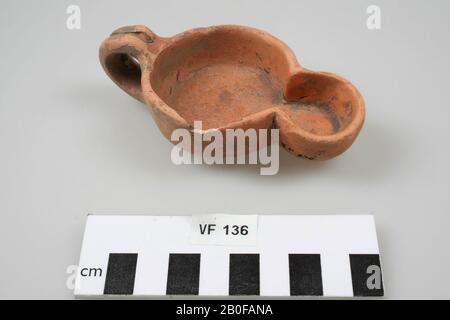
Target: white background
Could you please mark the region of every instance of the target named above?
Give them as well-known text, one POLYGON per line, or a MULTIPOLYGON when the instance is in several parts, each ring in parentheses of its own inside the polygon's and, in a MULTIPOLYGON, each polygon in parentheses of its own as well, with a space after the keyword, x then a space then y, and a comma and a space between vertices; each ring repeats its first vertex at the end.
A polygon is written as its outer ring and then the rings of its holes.
POLYGON ((449 1, 443 1, 206 1, 43 1, 3 0, 0 16, 0 298, 73 298, 72 292, 66 288, 66 267, 78 262, 86 213, 151 214, 155 215, 206 213, 289 214, 375 214, 383 263, 387 298, 450 298, 450 201, 449 197, 450 159, 450 92, 449 1), (257 166, 174 166, 170 160, 171 144, 162 137, 145 107, 122 92, 104 74, 98 61, 98 45, 117 26, 143 23, 162 36, 169 36, 193 27, 230 23, 248 25, 268 31, 288 44, 306 68, 334 72, 351 80, 362 92, 367 104, 367 121, 361 134, 351 149, 339 158, 326 162, 311 162, 293 157, 282 150, 280 173, 275 176, 260 176, 257 166), (382 30, 367 31, 365 10, 369 4, 379 4, 382 11, 382 30), (79 4, 82 11, 82 29, 74 32, 66 29, 66 9, 69 4, 79 4))

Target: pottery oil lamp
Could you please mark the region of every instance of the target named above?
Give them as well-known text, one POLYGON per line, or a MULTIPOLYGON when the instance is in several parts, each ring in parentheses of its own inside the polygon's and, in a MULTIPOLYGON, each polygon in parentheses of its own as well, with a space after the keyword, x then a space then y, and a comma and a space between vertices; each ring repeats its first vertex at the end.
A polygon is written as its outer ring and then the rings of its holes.
POLYGON ((144 26, 123 27, 115 31, 100 46, 100 61, 107 74, 116 84, 130 95, 148 106, 155 121, 164 136, 169 139, 174 129, 183 128, 192 130, 194 121, 202 121, 204 129, 214 129, 222 131, 229 129, 266 129, 279 128, 280 144, 294 155, 313 160, 327 160, 340 154, 351 146, 363 125, 365 114, 364 101, 357 89, 348 81, 332 73, 307 70, 300 65, 291 49, 281 41, 267 33, 253 28, 231 25, 193 29, 169 38, 159 37, 144 26))

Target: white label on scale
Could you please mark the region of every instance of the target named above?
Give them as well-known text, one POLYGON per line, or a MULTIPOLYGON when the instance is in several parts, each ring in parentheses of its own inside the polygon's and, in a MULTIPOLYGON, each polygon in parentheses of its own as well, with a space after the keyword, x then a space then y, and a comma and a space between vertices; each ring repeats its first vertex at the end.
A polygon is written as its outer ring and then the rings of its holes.
POLYGON ((229 245, 246 246, 255 246, 257 243, 258 221, 258 215, 239 215, 217 214, 213 214, 211 215, 196 215, 192 216, 190 237, 190 241, 192 244, 215 245, 221 245, 225 246, 229 245))

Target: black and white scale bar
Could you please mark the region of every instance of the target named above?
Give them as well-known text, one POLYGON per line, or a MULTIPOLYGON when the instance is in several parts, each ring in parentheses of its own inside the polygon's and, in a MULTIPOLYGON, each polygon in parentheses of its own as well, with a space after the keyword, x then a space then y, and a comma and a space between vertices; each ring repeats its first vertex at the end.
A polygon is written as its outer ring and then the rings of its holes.
MULTIPOLYGON (((323 296, 322 274, 319 254, 289 254, 289 283, 291 296, 323 296)), ((170 254, 166 290, 166 295, 199 295, 200 264, 201 254, 170 254)), ((229 259, 229 296, 243 296, 247 295, 260 296, 260 277, 259 254, 230 254, 229 259)), ((137 258, 138 254, 122 254, 112 253, 109 258, 104 290, 105 295, 132 295, 134 290, 134 282, 137 258)), ((380 273, 380 287, 376 288, 375 277, 371 288, 367 284, 374 272, 380 269, 379 255, 359 255, 349 255, 351 268, 353 292, 355 296, 382 296, 383 292, 381 272, 380 273), (369 267, 373 269, 368 274, 369 267)))
POLYGON ((194 296, 329 296, 337 297, 356 296, 380 296, 384 294, 380 260, 373 218, 369 216, 259 216, 258 244, 252 247, 191 245, 187 239, 190 222, 190 217, 106 216, 92 216, 88 218, 79 267, 75 295, 81 297, 113 295, 126 296, 160 296, 171 295, 194 296), (89 272, 100 268, 103 272, 89 272))

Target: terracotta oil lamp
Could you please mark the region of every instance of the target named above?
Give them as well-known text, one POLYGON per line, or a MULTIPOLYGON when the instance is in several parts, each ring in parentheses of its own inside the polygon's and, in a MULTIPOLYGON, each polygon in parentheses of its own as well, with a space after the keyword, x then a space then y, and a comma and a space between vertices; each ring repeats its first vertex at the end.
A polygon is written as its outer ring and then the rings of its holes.
POLYGON ((193 122, 201 119, 204 129, 221 130, 243 128, 266 129, 279 128, 280 144, 290 152, 298 156, 313 160, 325 160, 335 157, 349 148, 359 133, 364 121, 365 114, 364 101, 357 89, 348 81, 332 73, 312 71, 301 67, 294 54, 286 44, 265 32, 244 26, 226 25, 189 30, 170 38, 159 37, 144 26, 130 26, 117 29, 102 44, 100 50, 100 61, 108 76, 122 89, 148 106, 154 119, 164 136, 169 139, 174 129, 183 128, 193 131, 193 122))

